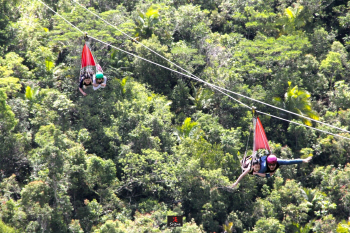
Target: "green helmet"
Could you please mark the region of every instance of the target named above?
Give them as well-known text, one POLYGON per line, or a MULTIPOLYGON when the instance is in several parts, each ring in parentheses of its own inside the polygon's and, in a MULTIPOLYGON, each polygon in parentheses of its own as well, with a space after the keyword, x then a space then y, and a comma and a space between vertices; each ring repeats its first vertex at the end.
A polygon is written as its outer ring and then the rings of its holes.
POLYGON ((102 79, 103 77, 103 73, 99 72, 97 72, 95 77, 97 78, 95 79, 102 79))

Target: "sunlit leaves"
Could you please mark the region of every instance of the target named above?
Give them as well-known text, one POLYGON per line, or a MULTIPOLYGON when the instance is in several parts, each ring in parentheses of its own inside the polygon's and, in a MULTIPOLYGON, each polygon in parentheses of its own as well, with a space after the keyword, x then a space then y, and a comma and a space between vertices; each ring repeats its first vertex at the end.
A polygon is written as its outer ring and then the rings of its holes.
POLYGON ((183 136, 181 137, 189 137, 190 135, 190 133, 194 127, 198 124, 195 122, 191 122, 191 118, 186 118, 182 125, 183 126, 178 127, 177 129, 180 134, 181 135, 183 136))
POLYGON ((159 19, 159 13, 158 9, 159 7, 155 5, 152 5, 145 13, 143 12, 138 12, 138 16, 136 19, 136 24, 137 26, 135 31, 136 31, 135 35, 138 39, 139 40, 143 39, 147 39, 152 35, 152 31, 156 23, 158 23, 159 19))
POLYGON ((233 57, 234 66, 234 70, 242 75, 247 85, 255 85, 260 84, 266 89, 268 89, 270 94, 275 93, 281 94, 281 88, 275 88, 278 87, 286 87, 287 81, 291 81, 296 84, 300 83, 300 79, 295 61, 297 60, 304 59, 302 55, 303 53, 310 45, 307 38, 302 36, 282 36, 277 39, 260 35, 255 38, 255 41, 246 40, 242 40, 235 49, 233 57))
POLYGON ((19 83, 19 79, 17 78, 11 77, 8 77, 4 78, 0 78, 0 89, 4 91, 7 95, 11 97, 16 96, 18 92, 22 87, 23 86, 19 83))
MULTIPOLYGON (((313 119, 318 120, 319 118, 316 112, 312 110, 311 102, 310 99, 311 95, 306 91, 298 88, 298 86, 292 86, 290 81, 288 84, 289 86, 284 96, 283 105, 285 109, 296 113, 313 119)), ((312 125, 310 120, 304 118, 300 118, 304 123, 305 124, 310 126, 312 125)), ((278 103, 282 103, 282 99, 278 98, 273 99, 278 103)))
POLYGON ((1 78, 15 77, 16 78, 22 79, 31 78, 32 76, 32 72, 28 70, 30 69, 28 67, 23 64, 24 60, 24 58, 20 57, 17 53, 13 52, 10 52, 6 54, 4 58, 0 58, 0 72, 1 78))
POLYGON ((55 68, 54 67, 54 63, 47 58, 46 57, 45 62, 46 68, 48 72, 52 70, 51 69, 55 68))
POLYGON ((0 231, 2 232, 13 233, 17 233, 17 231, 13 228, 7 225, 2 221, 0 219, 0 231))
POLYGON ((20 79, 30 78, 32 74, 26 66, 22 64, 24 60, 24 59, 17 54, 13 52, 11 52, 6 54, 4 58, 0 58, 0 89, 4 90, 8 96, 12 97, 13 96, 17 96, 17 94, 20 90, 23 86, 19 83, 20 79))
POLYGON ((276 22, 277 14, 273 12, 266 10, 262 12, 251 7, 247 6, 246 8, 245 6, 245 12, 247 16, 248 22, 245 23, 246 31, 249 32, 251 31, 264 33, 266 35, 272 35, 270 36, 276 35, 278 30, 276 26, 276 22))
POLYGON ((287 20, 286 20, 282 18, 282 23, 284 20, 283 31, 286 33, 290 34, 294 32, 301 27, 305 25, 306 21, 304 18, 300 17, 302 11, 304 7, 296 4, 294 7, 289 7, 285 9, 284 13, 287 18, 287 20))
POLYGON ((333 52, 329 52, 325 60, 322 61, 320 67, 320 71, 324 74, 325 74, 328 79, 329 79, 330 85, 330 87, 335 80, 336 80, 337 76, 341 75, 343 69, 342 64, 340 57, 341 56, 339 53, 333 52))
POLYGON ((39 88, 38 87, 34 88, 32 88, 29 86, 27 86, 26 89, 25 95, 26 99, 31 100, 29 101, 34 101, 36 99, 39 92, 39 88))
POLYGON ((11 108, 6 102, 7 97, 5 93, 0 88, 0 130, 1 134, 3 134, 8 132, 13 129, 18 122, 19 121, 15 119, 15 116, 11 109, 11 108))
POLYGON ((254 233, 262 232, 271 233, 280 233, 285 232, 285 226, 281 224, 280 224, 278 220, 274 218, 265 218, 267 219, 261 218, 262 219, 258 220, 254 228, 254 233))
POLYGON ((337 228, 337 232, 342 233, 346 233, 350 232, 350 221, 343 220, 343 221, 338 224, 337 228))

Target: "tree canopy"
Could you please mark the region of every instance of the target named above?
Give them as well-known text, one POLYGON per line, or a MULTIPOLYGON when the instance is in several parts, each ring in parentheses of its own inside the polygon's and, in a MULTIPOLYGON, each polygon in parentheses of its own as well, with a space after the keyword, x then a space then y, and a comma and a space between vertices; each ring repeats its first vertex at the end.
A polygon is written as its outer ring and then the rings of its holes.
POLYGON ((178 0, 73 0, 0 0, 0 232, 248 232, 350 232, 350 133, 336 131, 331 125, 348 131, 350 123, 350 2, 335 0, 318 1, 274 0, 257 1, 219 0, 178 0), (240 161, 245 153, 252 151, 252 112, 229 97, 204 84, 146 61, 142 58, 183 73, 174 63, 207 82, 289 111, 289 113, 231 94, 246 105, 290 121, 282 121, 267 115, 260 115, 270 145, 277 157, 288 159, 313 157, 312 163, 283 167, 269 180, 247 175, 236 190, 226 189, 241 173, 240 161), (88 85, 85 97, 78 91, 81 53, 86 42, 97 62, 102 66, 108 85, 95 91, 88 85), (180 228, 167 228, 167 216, 184 216, 184 225, 180 228), (323 125, 292 114, 296 113, 327 123, 323 125), (340 135, 344 138, 313 130, 305 126, 340 135), (65 20, 82 30, 77 30, 65 20))

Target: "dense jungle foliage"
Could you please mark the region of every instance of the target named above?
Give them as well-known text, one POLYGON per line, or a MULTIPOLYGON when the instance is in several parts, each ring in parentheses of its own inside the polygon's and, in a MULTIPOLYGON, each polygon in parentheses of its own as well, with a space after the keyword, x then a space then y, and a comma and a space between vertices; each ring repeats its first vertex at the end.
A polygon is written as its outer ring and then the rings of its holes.
MULTIPOLYGON (((271 146, 277 156, 288 159, 313 157, 311 163, 281 167, 273 177, 268 179, 246 176, 235 190, 226 189, 241 175, 240 161, 247 148, 252 150, 252 112, 235 101, 203 84, 120 51, 90 38, 88 42, 96 61, 101 65, 108 80, 106 88, 94 91, 88 86, 85 98, 78 90, 81 53, 85 41, 84 35, 55 14, 38 0, 0 0, 0 232, 92 232, 96 233, 139 232, 350 232, 350 141, 265 115, 260 116, 271 146), (167 217, 171 215, 184 215, 184 227, 167 228, 167 217)), ((350 2, 342 0, 48 0, 41 0, 78 28, 89 35, 129 52, 182 72, 176 67, 143 47, 138 41, 197 76, 206 81, 264 102, 349 130, 350 114, 350 2), (129 38, 79 5, 76 1, 133 38, 129 38)), ((267 113, 350 138, 350 134, 342 132, 328 126, 312 122, 238 96, 231 95, 248 105, 267 113)))

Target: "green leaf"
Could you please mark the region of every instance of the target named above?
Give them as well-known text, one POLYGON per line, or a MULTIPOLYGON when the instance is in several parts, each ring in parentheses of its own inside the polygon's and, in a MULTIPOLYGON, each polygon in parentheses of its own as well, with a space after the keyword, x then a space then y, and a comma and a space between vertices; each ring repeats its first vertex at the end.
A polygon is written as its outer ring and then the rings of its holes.
POLYGON ((51 61, 47 59, 45 61, 47 71, 51 71, 52 68, 54 68, 54 63, 51 61))
POLYGON ((34 93, 31 87, 29 86, 26 87, 26 91, 25 95, 26 99, 31 100, 33 100, 33 93, 34 93))
POLYGON ((180 132, 181 133, 186 137, 188 137, 189 136, 191 131, 198 123, 196 122, 191 122, 191 118, 186 118, 185 121, 184 121, 182 126, 178 128, 180 132))
POLYGON ((285 12, 288 17, 289 18, 293 20, 294 19, 294 15, 291 9, 287 8, 286 7, 285 12))

